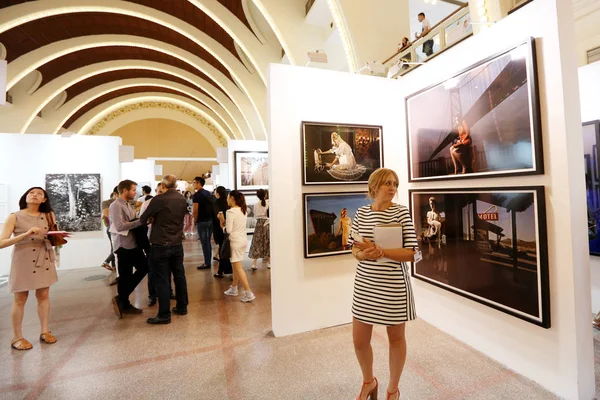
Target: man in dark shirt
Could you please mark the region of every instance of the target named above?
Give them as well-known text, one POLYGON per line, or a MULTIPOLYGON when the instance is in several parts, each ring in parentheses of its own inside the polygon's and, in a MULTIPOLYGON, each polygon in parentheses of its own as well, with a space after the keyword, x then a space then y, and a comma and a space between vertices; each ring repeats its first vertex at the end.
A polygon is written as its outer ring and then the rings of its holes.
POLYGON ((145 184, 142 188, 142 196, 141 196, 143 200, 141 201, 146 201, 153 198, 153 197, 151 194, 151 190, 150 186, 146 185, 145 184))
POLYGON ((204 258, 204 264, 196 268, 200 269, 211 269, 211 264, 212 252, 211 241, 213 221, 213 206, 210 198, 211 193, 203 188, 206 180, 202 177, 196 177, 193 182, 193 186, 196 191, 192 197, 193 203, 193 217, 196 224, 198 234, 202 247, 204 258))
POLYGON ((172 175, 165 175, 161 181, 165 192, 159 196, 154 197, 140 218, 141 224, 152 223, 152 227, 150 235, 150 255, 159 307, 157 316, 146 320, 151 324, 168 324, 171 320, 169 279, 169 269, 172 273, 175 285, 176 299, 176 306, 171 311, 182 316, 187 314, 188 297, 187 286, 183 262, 184 254, 182 243, 184 220, 187 210, 187 202, 177 191, 177 178, 172 175))

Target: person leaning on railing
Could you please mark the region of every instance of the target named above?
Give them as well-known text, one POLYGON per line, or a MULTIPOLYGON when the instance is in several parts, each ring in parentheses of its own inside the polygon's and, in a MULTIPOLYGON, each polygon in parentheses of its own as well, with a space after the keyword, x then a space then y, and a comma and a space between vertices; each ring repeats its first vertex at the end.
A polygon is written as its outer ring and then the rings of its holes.
POLYGON ((398 52, 401 52, 405 50, 411 46, 412 44, 409 39, 408 37, 403 37, 402 40, 402 42, 398 44, 398 52))

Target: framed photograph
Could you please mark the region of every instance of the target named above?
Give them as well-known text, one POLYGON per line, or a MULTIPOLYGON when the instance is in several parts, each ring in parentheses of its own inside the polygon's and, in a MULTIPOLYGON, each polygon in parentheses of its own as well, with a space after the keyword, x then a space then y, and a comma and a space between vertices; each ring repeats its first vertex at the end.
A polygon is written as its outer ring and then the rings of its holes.
POLYGON ((410 190, 411 208, 416 231, 423 259, 412 265, 412 275, 416 278, 545 328, 550 328, 549 283, 544 188, 540 186, 495 188, 410 190))
POLYGON ((583 134, 586 192, 587 208, 588 230, 589 247, 591 255, 600 256, 600 237, 598 229, 600 221, 600 172, 598 166, 598 144, 600 141, 600 121, 591 121, 583 124, 582 128, 583 134))
POLYGON ((247 209, 247 216, 246 233, 249 235, 253 234, 256 224, 256 219, 254 215, 254 205, 259 202, 258 196, 257 198, 255 191, 254 193, 244 193, 246 201, 247 209))
POLYGON ((408 162, 409 178, 410 182, 512 175, 543 174, 543 160, 534 39, 530 38, 516 46, 482 61, 470 67, 451 78, 425 89, 406 98, 408 162))
POLYGON ((345 192, 343 193, 304 193, 304 258, 311 258, 352 253, 349 242, 352 219, 359 207, 372 203, 367 197, 367 192, 345 192))
POLYGON ((69 232, 100 231, 102 229, 101 224, 101 187, 100 174, 47 174, 45 178, 45 186, 60 229, 69 232))
POLYGON ((383 166, 382 127, 378 126, 334 124, 330 123, 302 122, 303 176, 303 185, 358 184, 366 184, 372 172, 383 166))
POLYGON ((235 162, 234 166, 235 180, 235 189, 241 191, 255 191, 259 189, 267 189, 269 184, 268 157, 268 152, 258 152, 236 151, 235 150, 234 155, 235 162))

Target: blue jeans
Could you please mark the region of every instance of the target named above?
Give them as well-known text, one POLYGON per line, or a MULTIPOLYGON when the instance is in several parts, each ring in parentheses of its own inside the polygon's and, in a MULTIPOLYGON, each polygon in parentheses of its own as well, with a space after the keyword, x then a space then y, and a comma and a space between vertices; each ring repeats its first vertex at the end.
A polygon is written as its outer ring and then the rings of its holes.
POLYGON ((176 307, 180 310, 186 310, 188 303, 188 297, 186 277, 183 263, 184 253, 182 245, 168 246, 156 246, 152 245, 150 249, 149 253, 153 270, 154 279, 159 308, 157 317, 162 318, 170 318, 171 313, 170 306, 170 291, 169 287, 170 273, 172 273, 175 285, 176 303, 176 307))
POLYGON ((204 265, 211 265, 212 257, 211 238, 213 225, 211 220, 206 222, 197 222, 197 230, 199 238, 201 243, 204 259, 204 265))

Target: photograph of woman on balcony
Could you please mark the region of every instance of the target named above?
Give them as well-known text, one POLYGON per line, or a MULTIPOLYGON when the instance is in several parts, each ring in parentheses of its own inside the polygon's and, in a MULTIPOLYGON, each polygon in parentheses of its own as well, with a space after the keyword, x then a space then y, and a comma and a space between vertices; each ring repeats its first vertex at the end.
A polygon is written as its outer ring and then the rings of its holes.
POLYGON ((546 243, 539 238, 537 209, 539 198, 534 190, 527 188, 521 191, 483 190, 477 192, 467 191, 412 192, 415 228, 423 253, 423 259, 414 265, 414 276, 483 303, 540 324, 543 319, 540 282, 546 281, 539 278, 547 266, 542 265, 546 257, 540 257, 539 252, 545 250, 546 243))
POLYGON ((525 43, 493 59, 439 84, 407 98, 410 174, 411 180, 428 180, 473 177, 481 175, 516 173, 535 173, 538 169, 535 154, 541 150, 538 132, 536 94, 531 92, 537 90, 535 79, 530 76, 529 43, 525 43))

